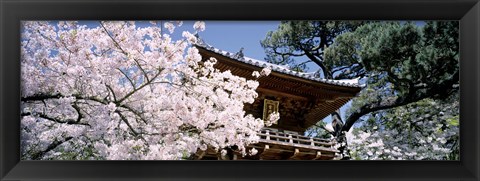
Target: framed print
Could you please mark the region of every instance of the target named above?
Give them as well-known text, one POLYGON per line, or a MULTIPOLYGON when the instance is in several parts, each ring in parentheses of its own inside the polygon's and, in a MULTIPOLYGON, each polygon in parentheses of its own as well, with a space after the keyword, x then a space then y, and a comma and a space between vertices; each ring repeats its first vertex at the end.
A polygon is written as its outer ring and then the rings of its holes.
MULTIPOLYGON (((136 1, 124 0, 114 1, 13 1, 0 1, 1 22, 0 101, 0 179, 5 180, 152 180, 412 180, 479 180, 480 174, 478 139, 479 135, 479 88, 480 4, 478 0, 398 1, 292 1, 288 0, 242 1, 136 1), (280 33, 268 32, 260 43, 267 57, 248 58, 252 46, 235 47, 227 51, 208 43, 205 27, 220 20, 224 22, 245 23, 231 30, 235 39, 217 38, 222 46, 247 40, 239 33, 258 34, 258 30, 244 22, 276 22, 275 26, 294 32, 282 39, 280 33), (352 31, 326 44, 309 47, 303 44, 278 48, 270 42, 281 43, 296 35, 316 31, 315 27, 302 25, 303 20, 333 22, 319 25, 329 27, 343 27, 339 32, 352 31), (443 154, 456 147, 457 152, 434 157, 406 149, 419 144, 429 144, 432 149, 423 150, 443 154), (321 60, 320 69, 336 71, 309 71, 307 64, 287 62, 293 59, 321 60), (380 120, 406 119, 416 119, 400 127, 393 123, 377 126, 380 120), (386 127, 397 129, 376 137, 372 136, 386 127), (374 112, 386 107, 405 107, 389 112, 374 112), (351 142, 349 135, 368 138, 363 141, 351 142), (322 51, 317 55, 308 53, 307 48, 322 51), (344 69, 345 62, 359 65, 344 69), (376 100, 377 106, 362 103, 376 100), (323 124, 317 122, 327 117, 331 119, 323 124), (350 52, 351 56, 342 56, 340 52, 350 52), (428 119, 442 120, 437 125, 428 119), (398 58, 385 60, 390 54, 398 58), (448 99, 454 91, 457 98, 448 99), (419 134, 407 133, 407 128, 419 134), (377 48, 363 51, 368 46, 377 48), (351 101, 360 96, 362 101, 351 101), (379 149, 366 150, 377 145, 379 149), (166 34, 156 35, 157 30, 166 34), (452 35, 442 39, 440 35, 452 35), (396 153, 406 157, 395 157, 396 153), (354 126, 355 132, 348 132, 354 126), (350 150, 354 146, 360 149, 350 150)), ((313 45, 324 40, 310 39, 313 45)))

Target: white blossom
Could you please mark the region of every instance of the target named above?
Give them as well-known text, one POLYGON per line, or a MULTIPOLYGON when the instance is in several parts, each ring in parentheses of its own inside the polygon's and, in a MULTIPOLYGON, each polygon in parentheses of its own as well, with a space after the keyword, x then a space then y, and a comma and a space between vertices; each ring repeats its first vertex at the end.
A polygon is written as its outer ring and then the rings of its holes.
POLYGON ((258 152, 258 150, 254 148, 253 148, 249 150, 249 155, 256 155, 258 152))
POLYGON ((193 26, 193 28, 197 31, 204 31, 205 29, 205 22, 203 21, 196 21, 193 26))
POLYGON ((252 76, 256 78, 259 78, 260 77, 260 73, 257 71, 253 71, 252 76))
POLYGON ((171 33, 173 33, 175 28, 175 25, 173 23, 169 22, 165 22, 164 25, 165 28, 171 33))
POLYGON ((187 39, 188 42, 193 44, 197 42, 197 39, 194 35, 187 31, 184 31, 182 34, 183 37, 187 39))
POLYGON ((224 156, 227 154, 227 150, 223 149, 221 151, 221 155, 224 156))
POLYGON ((269 115, 268 116, 268 117, 265 123, 266 126, 271 126, 272 124, 276 124, 277 122, 280 118, 280 114, 278 112, 274 112, 269 115))
POLYGON ((268 76, 271 72, 271 69, 267 67, 266 67, 262 69, 260 73, 260 75, 264 76, 268 76))

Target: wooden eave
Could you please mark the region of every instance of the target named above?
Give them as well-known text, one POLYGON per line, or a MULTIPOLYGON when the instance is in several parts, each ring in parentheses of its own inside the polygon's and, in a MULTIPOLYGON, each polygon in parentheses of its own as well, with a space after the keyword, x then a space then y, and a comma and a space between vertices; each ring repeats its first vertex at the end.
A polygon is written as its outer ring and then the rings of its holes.
MULTIPOLYGON (((260 83, 260 87, 271 82, 278 83, 282 85, 274 88, 284 91, 282 88, 285 88, 285 90, 292 89, 296 90, 290 90, 302 95, 309 95, 317 97, 326 94, 335 94, 339 97, 353 97, 362 89, 359 87, 336 85, 307 79, 278 72, 273 71, 270 75, 266 77, 262 77, 258 80, 260 83)), ((238 61, 220 54, 213 52, 202 47, 196 47, 200 50, 200 54, 204 57, 215 57, 218 61, 214 67, 223 71, 229 70, 235 75, 243 77, 249 79, 255 79, 252 75, 252 71, 261 71, 262 68, 257 66, 238 61)))

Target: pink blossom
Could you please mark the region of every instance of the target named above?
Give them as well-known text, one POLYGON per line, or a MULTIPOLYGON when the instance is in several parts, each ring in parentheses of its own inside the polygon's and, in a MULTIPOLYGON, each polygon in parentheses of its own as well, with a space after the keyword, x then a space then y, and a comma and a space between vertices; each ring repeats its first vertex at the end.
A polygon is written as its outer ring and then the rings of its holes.
POLYGON ((170 33, 174 33, 173 32, 175 28, 175 25, 173 23, 169 22, 165 22, 164 25, 164 26, 170 33))
POLYGON ((197 31, 204 31, 205 29, 205 22, 203 21, 196 21, 193 26, 193 28, 197 31))

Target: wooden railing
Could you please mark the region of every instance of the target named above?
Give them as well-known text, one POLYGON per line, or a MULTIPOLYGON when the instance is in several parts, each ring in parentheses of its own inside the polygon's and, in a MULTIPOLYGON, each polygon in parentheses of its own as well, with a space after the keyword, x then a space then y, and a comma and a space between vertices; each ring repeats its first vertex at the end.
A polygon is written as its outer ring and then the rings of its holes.
POLYGON ((257 134, 260 136, 260 142, 268 142, 272 141, 279 142, 294 146, 298 146, 311 148, 316 147, 332 149, 335 144, 336 143, 331 140, 325 139, 315 138, 304 136, 294 132, 286 131, 281 132, 276 129, 272 128, 263 128, 260 133, 257 134))

